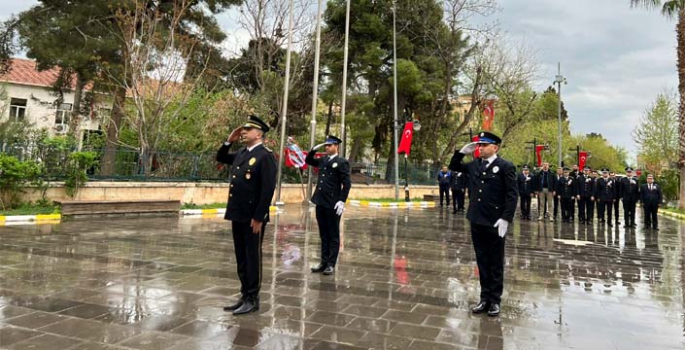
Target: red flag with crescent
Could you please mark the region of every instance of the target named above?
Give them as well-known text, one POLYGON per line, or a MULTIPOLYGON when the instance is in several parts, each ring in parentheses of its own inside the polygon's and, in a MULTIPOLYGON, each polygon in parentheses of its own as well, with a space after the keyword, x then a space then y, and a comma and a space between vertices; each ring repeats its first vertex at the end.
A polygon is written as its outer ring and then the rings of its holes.
POLYGON ((587 151, 582 151, 580 152, 579 153, 579 168, 581 171, 585 167, 587 159, 587 151))
POLYGON ((543 145, 536 145, 535 152, 536 152, 537 162, 537 167, 540 167, 542 163, 542 151, 543 151, 545 146, 543 145))
POLYGON ((494 100, 488 100, 485 104, 483 108, 483 113, 482 111, 483 117, 482 130, 489 131, 492 129, 492 125, 494 120, 495 113, 494 108, 494 100))
MULTIPOLYGON (((480 154, 480 149, 477 147, 476 147, 473 153, 473 157, 475 158, 479 158, 480 154)), ((475 136, 473 136, 472 139, 473 142, 478 142, 479 140, 479 136, 477 135, 475 136)))
POLYGON ((405 125, 404 131, 403 131, 397 151, 398 154, 405 154, 408 156, 410 155, 411 145, 413 137, 413 122, 406 122, 405 125))

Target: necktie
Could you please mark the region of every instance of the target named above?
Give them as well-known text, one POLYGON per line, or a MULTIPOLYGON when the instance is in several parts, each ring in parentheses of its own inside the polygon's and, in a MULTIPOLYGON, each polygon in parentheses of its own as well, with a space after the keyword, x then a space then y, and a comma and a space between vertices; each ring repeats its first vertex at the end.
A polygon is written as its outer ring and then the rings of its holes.
POLYGON ((651 183, 649 186, 649 190, 652 191, 653 190, 653 186, 651 183))
POLYGON ((487 160, 483 160, 482 164, 481 165, 481 172, 485 172, 488 166, 489 162, 487 160))

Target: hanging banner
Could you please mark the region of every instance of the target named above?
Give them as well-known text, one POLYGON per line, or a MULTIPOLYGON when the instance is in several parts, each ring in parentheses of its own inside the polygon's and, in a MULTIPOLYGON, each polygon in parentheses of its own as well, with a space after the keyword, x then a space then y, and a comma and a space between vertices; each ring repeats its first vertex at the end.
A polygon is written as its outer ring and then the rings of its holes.
POLYGON ((483 113, 482 111, 483 117, 482 130, 489 131, 492 129, 492 125, 494 121, 495 112, 494 107, 494 100, 490 100, 486 101, 483 107, 483 113))
POLYGON ((408 156, 410 155, 411 145, 413 137, 413 128, 414 122, 405 122, 405 126, 397 151, 398 154, 405 154, 408 156))
POLYGON ((586 164, 588 153, 587 155, 587 151, 580 151, 579 154, 579 169, 582 171, 584 168, 586 164))
POLYGON ((535 150, 537 161, 537 167, 541 167, 543 158, 542 157, 542 151, 544 150, 545 146, 543 145, 536 145, 535 150))

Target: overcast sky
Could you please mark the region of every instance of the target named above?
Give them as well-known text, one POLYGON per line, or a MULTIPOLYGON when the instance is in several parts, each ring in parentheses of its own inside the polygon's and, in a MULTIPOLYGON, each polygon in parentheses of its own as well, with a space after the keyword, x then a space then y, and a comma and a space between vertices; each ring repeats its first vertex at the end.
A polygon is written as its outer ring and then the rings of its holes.
MULTIPOLYGON (((586 134, 592 132, 602 133, 611 143, 625 147, 634 156, 636 148, 632 141, 631 132, 657 94, 666 90, 675 91, 677 84, 675 46, 675 22, 664 17, 657 11, 639 8, 631 9, 628 0, 578 0, 570 1, 548 0, 499 0, 501 11, 494 15, 507 35, 516 40, 524 40, 537 50, 539 60, 543 67, 540 80, 536 82, 536 89, 541 90, 550 85, 556 74, 557 62, 561 62, 562 74, 568 79, 568 85, 562 86, 562 98, 569 113, 573 132, 586 134)), ((245 39, 233 23, 233 15, 220 16, 220 22, 230 36, 224 46, 235 53, 237 45, 245 39)), ((0 0, 0 18, 6 18, 11 14, 27 9, 37 1, 31 0, 0 0)))

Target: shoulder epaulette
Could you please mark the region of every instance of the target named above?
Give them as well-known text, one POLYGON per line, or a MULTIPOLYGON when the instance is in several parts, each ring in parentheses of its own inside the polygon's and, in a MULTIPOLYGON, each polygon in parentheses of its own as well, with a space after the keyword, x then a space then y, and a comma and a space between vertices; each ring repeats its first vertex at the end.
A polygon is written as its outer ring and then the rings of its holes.
POLYGON ((264 147, 264 148, 267 152, 272 153, 274 152, 269 148, 265 146, 264 147))

